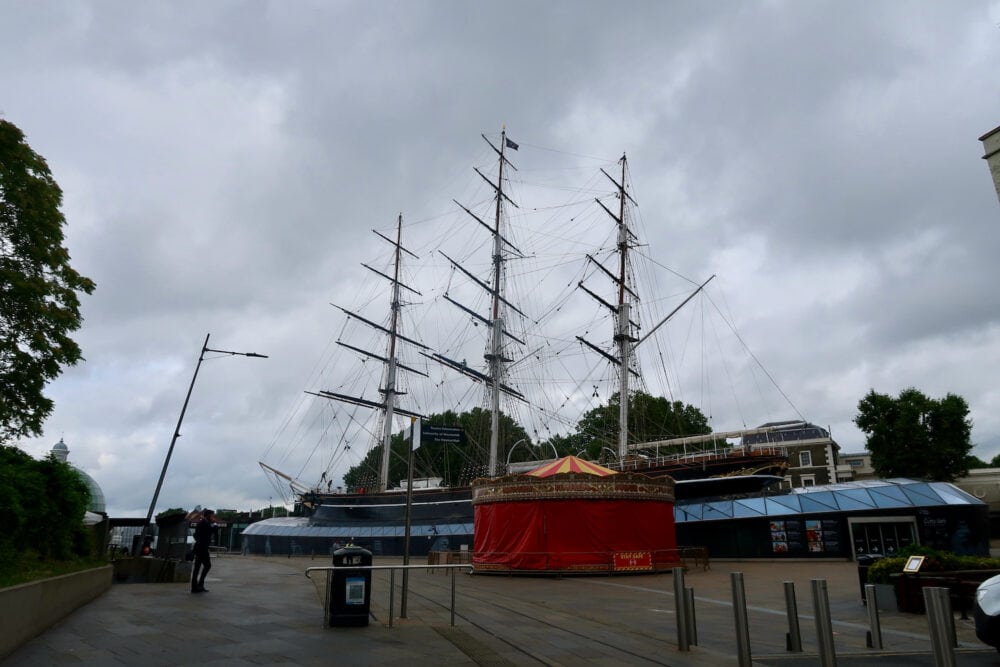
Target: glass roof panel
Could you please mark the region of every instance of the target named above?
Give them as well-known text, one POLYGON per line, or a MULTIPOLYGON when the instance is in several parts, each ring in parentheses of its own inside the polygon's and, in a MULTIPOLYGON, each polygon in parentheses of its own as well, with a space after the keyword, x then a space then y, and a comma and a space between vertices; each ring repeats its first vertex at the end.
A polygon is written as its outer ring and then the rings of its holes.
POLYGON ((850 496, 837 493, 837 501, 840 511, 857 510, 868 510, 873 509, 874 505, 870 498, 866 498, 865 502, 861 502, 850 496))
POLYGON ((836 492, 832 491, 818 491, 800 496, 800 500, 803 511, 817 511, 814 508, 817 504, 825 508, 818 511, 834 511, 840 509, 836 497, 836 492), (810 503, 807 510, 806 500, 810 503))
POLYGON ((869 494, 870 489, 862 488, 857 489, 845 489, 836 491, 838 498, 838 503, 842 509, 852 509, 875 508, 876 504, 869 494))
POLYGON ((906 496, 910 499, 913 505, 920 506, 927 506, 925 505, 938 506, 946 503, 933 489, 928 483, 917 483, 901 487, 906 496))
POLYGON ((449 535, 473 533, 473 524, 447 524, 439 527, 439 533, 449 535))
POLYGON ((911 507, 913 504, 898 487, 886 486, 885 487, 869 488, 869 495, 879 508, 911 507))
POLYGON ((767 516, 777 516, 793 514, 801 512, 801 506, 795 501, 795 507, 791 507, 788 501, 789 498, 796 498, 793 496, 788 496, 783 498, 785 503, 777 502, 775 498, 765 498, 765 505, 767 516))
POLYGON ((810 494, 808 495, 803 495, 800 500, 802 509, 801 511, 805 513, 821 513, 826 512, 839 511, 839 508, 831 493, 828 498, 824 498, 825 502, 821 502, 815 496, 819 494, 810 494))
POLYGON ((697 503, 693 504, 686 504, 682 506, 675 505, 675 523, 681 523, 691 521, 696 521, 701 519, 701 514, 703 506, 700 504, 697 503))
POLYGON ((908 504, 911 502, 907 498, 898 484, 884 484, 882 485, 869 487, 869 490, 891 498, 894 498, 904 503, 908 504))
MULTIPOLYGON (((798 494, 787 495, 771 496, 766 498, 766 505, 768 508, 768 515, 773 513, 770 507, 772 503, 776 503, 782 506, 787 510, 797 512, 801 511, 801 506, 798 494)), ((786 511, 781 511, 782 515, 788 512, 786 511)))
POLYGON ((961 489, 949 483, 932 483, 931 486, 944 501, 949 504, 979 504, 983 502, 961 489))
POLYGON ((731 518, 733 517, 733 505, 732 501, 716 501, 705 504, 702 516, 704 520, 731 518))
POLYGON ((733 502, 733 517, 757 517, 766 515, 766 509, 764 499, 760 498, 753 498, 749 499, 740 499, 733 502))

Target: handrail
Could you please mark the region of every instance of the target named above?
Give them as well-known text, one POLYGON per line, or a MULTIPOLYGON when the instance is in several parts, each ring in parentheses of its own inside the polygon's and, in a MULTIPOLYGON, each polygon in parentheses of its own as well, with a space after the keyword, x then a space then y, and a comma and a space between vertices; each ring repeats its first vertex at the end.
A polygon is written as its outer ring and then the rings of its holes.
POLYGON ((423 569, 423 570, 446 569, 451 569, 451 592, 450 625, 455 626, 455 570, 463 568, 472 573, 472 564, 452 564, 448 565, 365 565, 313 566, 306 568, 304 575, 311 580, 310 571, 327 571, 327 592, 324 613, 324 624, 329 609, 330 573, 336 570, 390 570, 388 627, 393 627, 395 575, 395 569, 404 570, 404 583, 402 607, 400 617, 406 618, 406 578, 405 571, 423 569))
POLYGON ((468 569, 471 573, 473 568, 471 564, 451 564, 449 565, 351 565, 329 566, 314 566, 310 567, 305 570, 305 576, 311 579, 309 573, 312 571, 328 571, 349 569, 354 570, 386 570, 409 569, 458 569, 463 568, 468 569))

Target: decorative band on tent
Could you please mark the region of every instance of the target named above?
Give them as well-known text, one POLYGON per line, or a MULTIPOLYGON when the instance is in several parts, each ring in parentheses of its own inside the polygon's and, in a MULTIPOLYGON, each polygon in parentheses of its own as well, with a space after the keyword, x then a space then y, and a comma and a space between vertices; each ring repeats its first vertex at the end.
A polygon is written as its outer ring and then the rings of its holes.
POLYGON ((526 501, 558 499, 600 499, 645 500, 673 503, 674 499, 674 481, 669 477, 653 479, 640 474, 622 473, 600 477, 592 473, 562 473, 548 477, 536 477, 524 475, 513 475, 497 478, 480 478, 472 482, 473 506, 499 502, 526 501))

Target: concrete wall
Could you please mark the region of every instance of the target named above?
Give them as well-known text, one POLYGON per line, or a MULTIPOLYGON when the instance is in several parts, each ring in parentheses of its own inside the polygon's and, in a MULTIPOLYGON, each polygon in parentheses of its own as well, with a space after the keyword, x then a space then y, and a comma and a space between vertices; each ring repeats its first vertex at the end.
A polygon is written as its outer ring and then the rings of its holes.
POLYGON ((110 588, 112 581, 112 567, 110 565, 7 588, 0 589, 0 658, 4 658, 21 645, 43 632, 66 615, 103 594, 110 588))
POLYGON ((1000 469, 996 468, 970 469, 967 475, 955 481, 954 484, 963 490, 988 504, 991 513, 1000 513, 1000 469))

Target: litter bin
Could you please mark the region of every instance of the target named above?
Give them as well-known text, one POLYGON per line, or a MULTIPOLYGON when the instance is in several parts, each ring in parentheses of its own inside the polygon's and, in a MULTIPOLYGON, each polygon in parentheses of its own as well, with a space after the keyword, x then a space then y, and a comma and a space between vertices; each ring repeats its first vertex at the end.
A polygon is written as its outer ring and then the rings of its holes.
POLYGON ((862 604, 867 605, 865 586, 868 582, 867 574, 869 567, 877 561, 885 557, 880 554, 857 555, 858 571, 862 604))
POLYGON ((331 627, 338 626, 367 626, 369 622, 371 587, 371 570, 359 568, 372 565, 372 555, 370 551, 356 546, 348 546, 334 551, 332 574, 329 579, 329 588, 327 592, 328 606, 327 625, 331 627))

